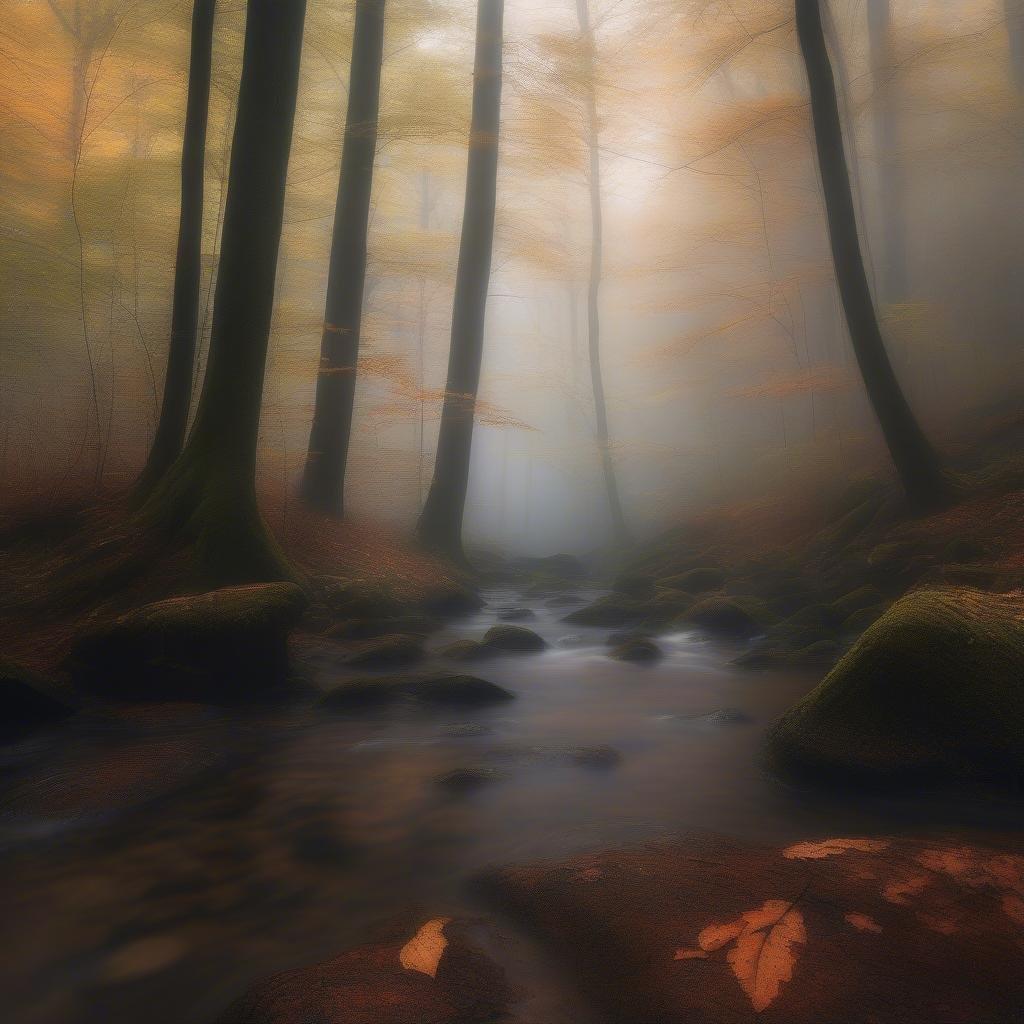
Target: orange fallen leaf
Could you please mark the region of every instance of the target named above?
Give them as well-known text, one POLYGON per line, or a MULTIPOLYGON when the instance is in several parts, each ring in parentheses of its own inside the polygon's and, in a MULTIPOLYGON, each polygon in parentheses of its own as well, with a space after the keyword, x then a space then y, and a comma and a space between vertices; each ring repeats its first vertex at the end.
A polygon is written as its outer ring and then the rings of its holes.
POLYGON ((888 883, 883 889, 882 895, 888 902, 901 905, 906 905, 911 897, 919 895, 928 884, 928 876, 914 876, 908 879, 888 883))
POLYGON ((419 972, 435 978, 440 960, 449 943, 443 934, 443 928, 450 922, 451 918, 439 918, 429 921, 420 928, 410 941, 403 946, 400 952, 400 963, 403 968, 419 972))
POLYGON ((866 931, 876 933, 882 933, 882 928, 870 916, 856 912, 852 912, 845 915, 845 920, 855 928, 860 931, 866 931))
POLYGON ((795 844, 783 850, 783 856, 789 859, 821 859, 850 851, 873 853, 880 852, 888 848, 890 842, 883 840, 834 838, 816 842, 804 842, 795 844))
POLYGON ((952 935, 958 930, 958 926, 952 921, 935 914, 930 913, 923 911, 918 911, 915 916, 923 925, 931 930, 944 935, 952 935))
POLYGON ((683 948, 676 951, 674 958, 678 960, 705 959, 712 952, 734 943, 726 958, 736 977, 757 1012, 761 1012, 778 997, 782 984, 790 980, 796 960, 792 947, 796 944, 805 944, 807 940, 803 918, 792 902, 781 900, 768 900, 760 908, 748 911, 734 921, 709 925, 698 936, 698 949, 683 948))

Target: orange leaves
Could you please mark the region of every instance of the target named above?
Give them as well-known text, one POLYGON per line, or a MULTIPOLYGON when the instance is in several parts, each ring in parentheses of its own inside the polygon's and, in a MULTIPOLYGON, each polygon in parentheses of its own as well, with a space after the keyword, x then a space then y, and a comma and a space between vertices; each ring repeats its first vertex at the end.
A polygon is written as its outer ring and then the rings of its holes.
POLYGON ((856 912, 852 912, 845 915, 844 918, 850 925, 859 931, 863 931, 877 933, 882 933, 882 928, 870 916, 856 912))
POLYGON ((884 840, 833 838, 818 842, 804 842, 795 844, 783 850, 783 856, 788 859, 821 859, 850 851, 873 853, 882 852, 890 846, 889 842, 884 840))
POLYGON ((756 1012, 764 1011, 778 996, 782 985, 791 979, 796 960, 793 946, 805 944, 807 940, 803 917, 792 901, 768 900, 760 908, 746 912, 732 922, 712 924, 703 929, 698 937, 698 949, 678 949, 674 956, 675 960, 707 959, 709 954, 732 943, 726 959, 756 1012))
POLYGON ((403 968, 425 974, 432 978, 436 976, 441 957, 449 944, 443 933, 444 926, 450 922, 451 918, 439 918, 429 921, 421 927, 413 937, 400 951, 399 959, 403 968))

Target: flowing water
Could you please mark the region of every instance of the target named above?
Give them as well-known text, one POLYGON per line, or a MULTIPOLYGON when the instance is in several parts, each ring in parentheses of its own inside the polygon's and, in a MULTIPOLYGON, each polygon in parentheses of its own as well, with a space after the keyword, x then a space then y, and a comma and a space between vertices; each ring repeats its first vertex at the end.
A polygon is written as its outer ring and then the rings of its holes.
MULTIPOLYGON (((434 649, 454 639, 480 637, 504 609, 529 605, 536 617, 526 623, 552 645, 544 654, 483 661, 470 669, 515 693, 517 700, 491 708, 428 711, 405 707, 338 717, 305 707, 246 715, 189 707, 130 712, 115 722, 91 719, 7 754, 9 778, 0 826, 2 1018, 20 1024, 207 1024, 250 982, 278 970, 311 963, 367 941, 390 923, 456 913, 480 914, 468 881, 486 867, 703 829, 774 843, 812 836, 962 829, 1005 831, 1018 825, 1019 804, 990 797, 891 799, 817 795, 788 788, 763 772, 759 753, 766 726, 817 682, 813 673, 743 673, 730 664, 736 651, 685 632, 660 638, 665 660, 647 668, 608 659, 607 630, 570 626, 561 619, 575 605, 493 589, 484 609, 432 638, 434 649)), ((549 1024, 586 1020, 574 994, 542 964, 521 938, 510 932, 503 956, 538 994, 526 1015, 549 1024)), ((303 645, 302 659, 316 685, 327 690, 345 676, 337 649, 327 642, 303 645)), ((581 591, 571 596, 578 607, 597 594, 581 591)))

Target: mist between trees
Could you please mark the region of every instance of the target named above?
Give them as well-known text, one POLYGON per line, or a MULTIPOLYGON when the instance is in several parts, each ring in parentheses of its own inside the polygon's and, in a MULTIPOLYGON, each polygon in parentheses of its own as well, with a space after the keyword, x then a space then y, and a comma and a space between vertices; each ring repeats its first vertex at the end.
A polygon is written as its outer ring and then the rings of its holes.
MULTIPOLYGON (((496 144, 498 159, 494 237, 465 519, 465 539, 530 552, 583 551, 628 532, 637 536, 687 511, 843 486, 855 473, 888 466, 887 450, 858 368, 837 288, 793 3, 770 0, 564 0, 543 6, 504 4, 499 137, 470 132, 477 5, 459 0, 387 0, 354 404, 344 492, 346 514, 379 516, 411 529, 428 499, 445 396, 467 172, 475 148, 496 144)), ((172 321, 193 4, 139 0, 25 0, 7 5, 0 38, 0 472, 8 494, 131 486, 146 461, 160 417, 172 321)), ((1011 0, 835 1, 822 8, 866 277, 891 365, 925 436, 948 445, 968 413, 994 414, 1021 386, 1024 110, 1021 96, 1024 8, 1011 0)), ((298 502, 319 372, 346 113, 356 4, 337 0, 308 2, 260 423, 257 487, 264 504, 298 502)), ((191 410, 195 416, 211 332, 247 5, 219 0, 213 27, 191 410)))

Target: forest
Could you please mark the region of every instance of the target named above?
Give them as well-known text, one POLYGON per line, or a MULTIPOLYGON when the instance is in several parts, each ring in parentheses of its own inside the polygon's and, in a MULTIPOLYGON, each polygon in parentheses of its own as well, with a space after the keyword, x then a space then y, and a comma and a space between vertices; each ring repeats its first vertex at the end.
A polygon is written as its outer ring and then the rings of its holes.
POLYGON ((1024 357, 1024 0, 385 0, 7 0, 0 24, 0 935, 0 1016, 14 1024, 934 1024, 1009 1024, 1024 1017, 1024 357))

